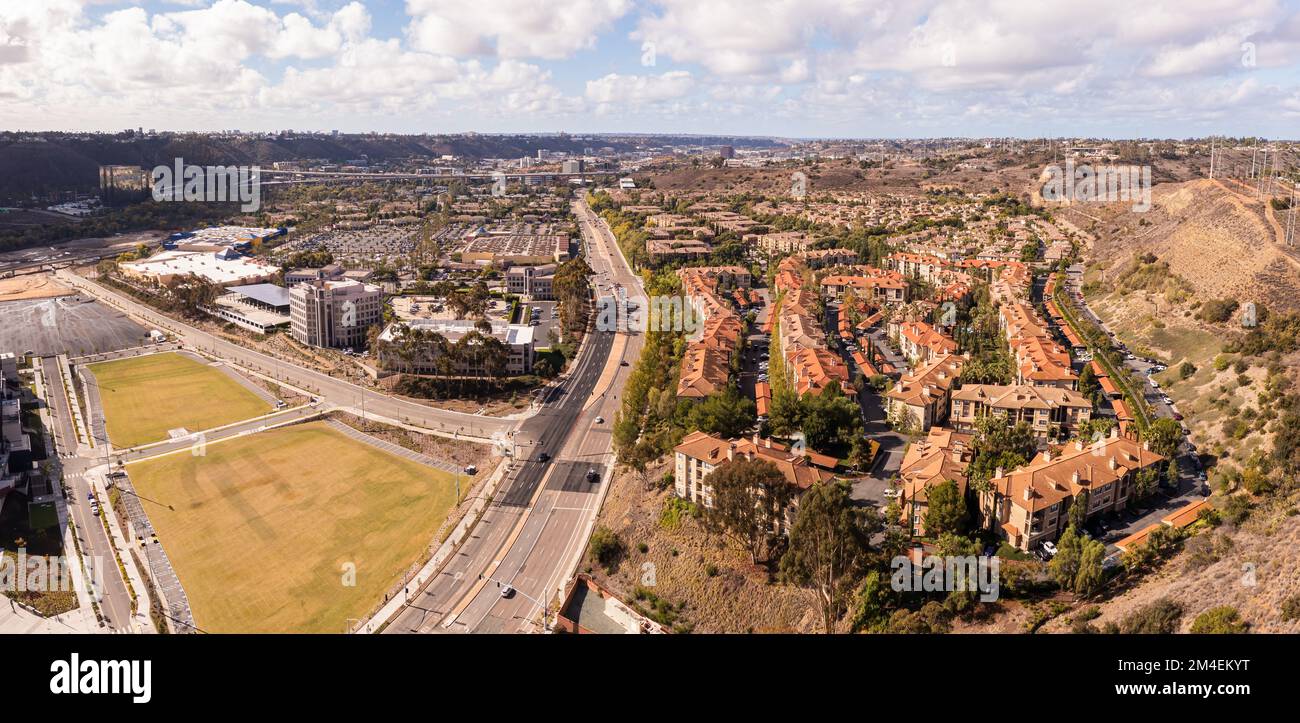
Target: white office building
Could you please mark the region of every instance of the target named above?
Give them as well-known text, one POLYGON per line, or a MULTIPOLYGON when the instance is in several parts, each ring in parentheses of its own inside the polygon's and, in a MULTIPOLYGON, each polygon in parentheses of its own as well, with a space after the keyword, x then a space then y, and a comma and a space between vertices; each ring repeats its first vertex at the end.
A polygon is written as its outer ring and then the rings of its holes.
POLYGON ((299 284, 290 290, 290 332, 295 339, 311 346, 338 348, 361 348, 365 346, 367 330, 370 326, 382 323, 384 292, 379 287, 351 280, 321 280, 299 284))

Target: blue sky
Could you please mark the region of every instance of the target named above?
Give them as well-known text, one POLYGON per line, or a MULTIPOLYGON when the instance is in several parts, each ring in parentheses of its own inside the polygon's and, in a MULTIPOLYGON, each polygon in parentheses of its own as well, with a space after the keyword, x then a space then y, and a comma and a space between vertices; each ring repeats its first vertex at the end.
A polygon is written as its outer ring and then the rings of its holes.
POLYGON ((655 132, 722 133, 800 137, 1037 136, 1180 137, 1215 133, 1295 138, 1300 127, 1300 16, 1293 0, 1097 0, 1084 7, 1063 3, 1000 0, 564 0, 196 0, 137 4, 107 0, 0 0, 0 127, 12 129, 107 130, 131 127, 189 130, 320 130, 418 132, 655 132))

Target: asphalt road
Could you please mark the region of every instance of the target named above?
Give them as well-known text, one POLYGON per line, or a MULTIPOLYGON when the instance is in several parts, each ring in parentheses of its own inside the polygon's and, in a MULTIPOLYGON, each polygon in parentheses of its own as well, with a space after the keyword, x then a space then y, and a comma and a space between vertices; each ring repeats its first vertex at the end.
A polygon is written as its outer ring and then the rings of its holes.
MULTIPOLYGON (((85 476, 88 470, 102 463, 102 459, 95 459, 93 450, 87 447, 78 454, 79 446, 67 397, 55 358, 47 357, 42 359, 48 399, 54 418, 56 448, 59 452, 69 515, 76 527, 76 534, 83 557, 92 558, 97 566, 96 576, 104 581, 103 597, 99 602, 100 611, 110 629, 127 631, 131 629, 131 598, 116 561, 111 543, 101 518, 91 513, 88 497, 92 486, 85 476)), ((107 507, 109 500, 100 499, 101 507, 107 507)))
MULTIPOLYGON (((1205 486, 1201 478, 1201 466, 1194 447, 1184 438, 1178 448, 1179 478, 1177 489, 1162 489, 1150 503, 1149 508, 1133 512, 1126 511, 1109 521, 1105 530, 1094 529, 1094 533, 1108 543, 1107 552, 1111 555, 1117 551, 1113 543, 1156 522, 1170 512, 1191 502, 1202 498, 1205 486)), ((1155 372, 1154 365, 1143 358, 1125 358, 1124 366, 1136 373, 1134 377, 1154 417, 1173 417, 1177 409, 1163 401, 1164 394, 1153 385, 1150 375, 1155 372)), ((1122 345, 1105 324, 1086 304, 1081 293, 1083 265, 1077 264, 1067 269, 1066 291, 1074 297, 1078 309, 1112 338, 1123 352, 1122 345)))
POLYGON ((56 275, 63 281, 145 322, 153 328, 162 328, 177 334, 187 346, 312 391, 328 403, 356 408, 364 397, 367 412, 433 430, 485 439, 503 436, 515 428, 519 421, 443 410, 394 398, 336 378, 283 361, 218 338, 184 323, 165 316, 115 291, 65 270, 60 270, 56 275))
MULTIPOLYGON (((597 331, 590 336, 565 386, 549 394, 540 412, 523 423, 515 439, 521 460, 502 486, 465 544, 393 620, 385 632, 536 632, 542 608, 553 602, 583 553, 610 474, 611 424, 619 404, 618 395, 640 355, 642 335, 597 331), (503 584, 516 590, 509 598, 500 595, 503 584), (587 481, 588 469, 599 473, 598 483, 587 481), (552 457, 547 463, 537 459, 543 450, 552 457)), ((638 281, 618 252, 610 234, 581 201, 574 204, 584 238, 587 260, 596 272, 595 285, 605 291, 616 283, 626 288, 630 299, 645 303, 638 281)))

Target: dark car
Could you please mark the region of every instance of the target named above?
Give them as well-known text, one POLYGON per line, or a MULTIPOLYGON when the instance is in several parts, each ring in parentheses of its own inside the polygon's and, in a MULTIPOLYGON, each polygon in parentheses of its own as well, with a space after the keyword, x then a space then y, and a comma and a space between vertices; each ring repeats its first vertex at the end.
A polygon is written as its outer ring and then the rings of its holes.
POLYGON ((547 452, 543 451, 539 453, 538 458, 537 458, 539 462, 548 462, 551 458, 547 452))

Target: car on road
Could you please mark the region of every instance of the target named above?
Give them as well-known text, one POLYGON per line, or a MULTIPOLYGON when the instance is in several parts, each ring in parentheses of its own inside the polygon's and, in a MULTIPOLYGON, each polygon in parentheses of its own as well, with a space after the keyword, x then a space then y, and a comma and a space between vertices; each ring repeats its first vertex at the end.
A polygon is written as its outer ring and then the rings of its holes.
POLYGON ((1176 412, 1173 415, 1173 419, 1177 421, 1181 421, 1185 418, 1183 417, 1185 416, 1180 413, 1176 412))
POLYGON ((599 475, 594 468, 589 468, 586 474, 586 478, 588 482, 593 483, 598 482, 600 478, 599 475))
POLYGON ((625 360, 621 360, 619 365, 624 367, 629 366, 629 362, 625 360))
POLYGON ((1044 541, 1042 544, 1042 549, 1049 555, 1054 556, 1057 552, 1057 548, 1053 541, 1044 541))
POLYGON ((551 459, 550 455, 547 452, 543 451, 538 454, 537 462, 545 463, 551 459))
POLYGON ((605 420, 602 416, 597 416, 595 419, 595 423, 598 424, 603 424, 605 420))
POLYGON ((902 490, 898 488, 886 488, 883 493, 884 498, 892 499, 900 497, 902 493, 902 490))
POLYGON ((501 588, 500 594, 501 598, 509 598, 513 596, 515 592, 515 590, 511 585, 507 584, 501 588))

